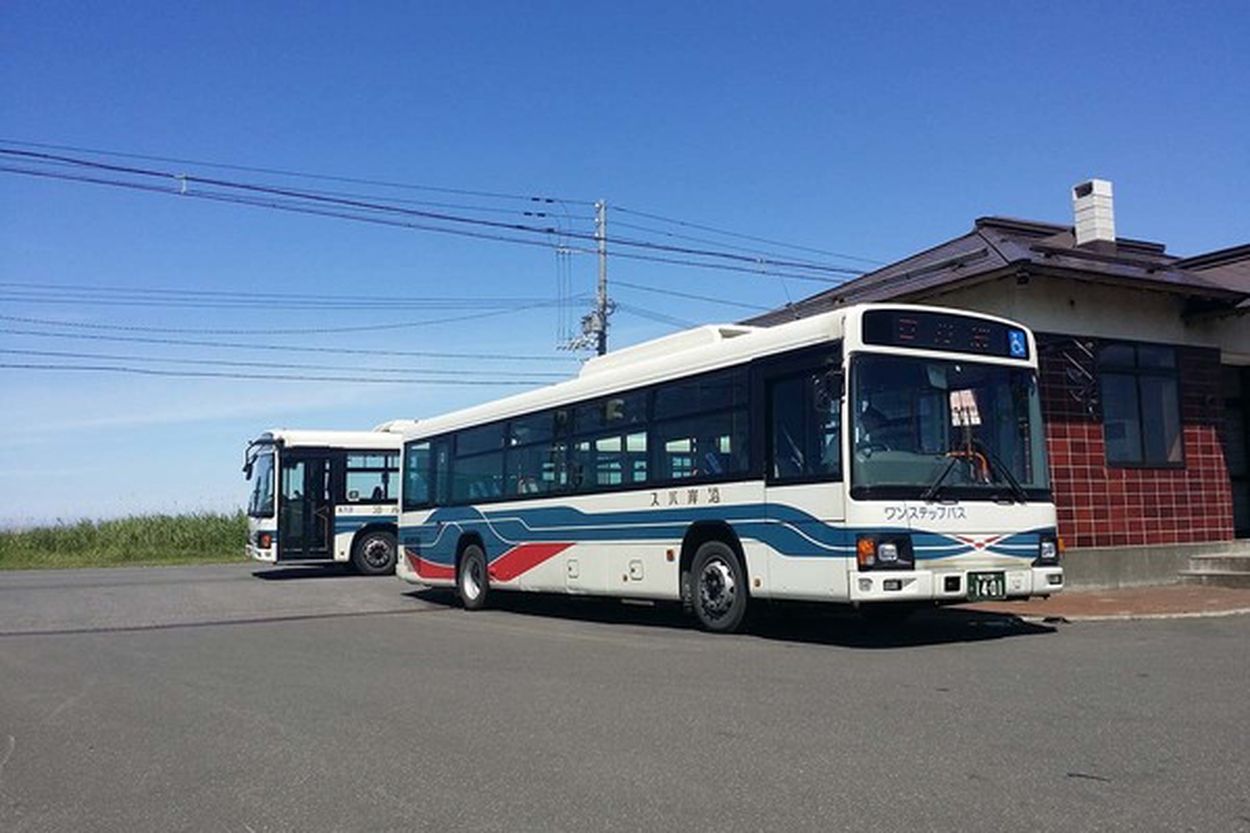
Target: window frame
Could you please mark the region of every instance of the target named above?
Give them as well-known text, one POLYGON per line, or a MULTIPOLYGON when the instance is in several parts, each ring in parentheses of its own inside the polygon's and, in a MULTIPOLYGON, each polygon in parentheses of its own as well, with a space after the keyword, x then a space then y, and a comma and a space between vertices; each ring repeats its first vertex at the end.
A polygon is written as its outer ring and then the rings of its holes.
POLYGON ((399 499, 397 479, 402 477, 403 468, 402 453, 395 449, 344 449, 341 454, 341 459, 335 467, 342 473, 334 477, 334 502, 336 506, 372 506, 397 504, 399 499), (347 478, 350 473, 378 473, 383 475, 382 479, 386 489, 386 494, 382 499, 362 498, 353 501, 348 498, 347 478), (378 466, 350 466, 349 461, 352 456, 364 457, 379 456, 383 458, 394 457, 396 461, 396 467, 378 466))
POLYGON ((430 482, 433 483, 433 443, 445 442, 451 443, 451 477, 458 459, 497 453, 494 449, 465 456, 455 453, 456 437, 462 432, 498 427, 504 438, 501 472, 503 484, 507 487, 509 452, 541 445, 563 444, 562 466, 567 480, 558 488, 538 494, 505 494, 485 500, 452 500, 449 492, 445 503, 434 499, 420 506, 403 502, 403 511, 529 501, 564 496, 585 496, 625 491, 650 491, 762 479, 762 464, 755 449, 754 401, 753 360, 667 379, 662 382, 636 386, 554 405, 504 418, 410 440, 404 444, 405 460, 409 446, 431 442, 430 482), (657 470, 655 428, 662 424, 739 410, 746 429, 747 441, 743 450, 747 457, 746 469, 719 475, 659 480, 652 477, 657 470), (572 487, 572 468, 576 443, 619 435, 625 443, 629 435, 640 432, 647 436, 647 480, 581 488, 572 487), (687 411, 678 416, 660 420, 654 418, 655 392, 666 385, 686 383, 718 374, 738 374, 743 393, 742 401, 729 407, 687 411), (573 416, 577 409, 592 406, 604 400, 627 397, 639 394, 645 395, 645 413, 642 421, 621 420, 619 426, 599 426, 579 431, 573 416), (545 412, 554 415, 563 409, 569 416, 556 421, 552 437, 544 442, 509 445, 512 421, 530 419, 545 412))
POLYGON ((810 386, 821 366, 814 366, 804 369, 793 369, 768 377, 764 391, 764 472, 766 486, 789 486, 810 484, 843 482, 845 478, 846 464, 843 445, 845 430, 843 409, 844 391, 844 376, 841 370, 833 371, 843 378, 842 384, 843 392, 835 398, 838 415, 838 457, 836 473, 821 473, 790 476, 777 476, 772 474, 772 464, 775 453, 775 433, 773 392, 777 385, 798 380, 809 380, 803 385, 804 409, 812 405, 810 386))
POLYGON ((1180 371, 1181 351, 1177 346, 1152 342, 1121 340, 1108 340, 1100 343, 1095 361, 1098 377, 1100 398, 1103 394, 1103 380, 1106 375, 1127 377, 1132 379, 1136 395, 1136 418, 1138 429, 1138 459, 1123 461, 1110 459, 1110 447, 1107 441, 1107 420, 1105 398, 1099 416, 1103 433, 1104 463, 1109 469, 1178 470, 1188 468, 1184 438, 1184 410, 1180 371), (1143 378, 1171 380, 1176 385, 1176 439, 1179 444, 1179 460, 1147 460, 1146 420, 1144 416, 1142 382, 1143 378), (1139 348, 1170 351, 1173 359, 1171 367, 1141 366, 1139 348), (1104 362, 1102 357, 1105 350, 1118 347, 1129 348, 1132 352, 1132 363, 1104 362))
POLYGON ((433 442, 429 437, 405 442, 402 448, 400 474, 400 511, 416 511, 433 506, 435 502, 432 498, 435 492, 433 484, 434 455, 433 442), (408 463, 413 447, 425 445, 423 450, 426 455, 425 466, 425 474, 426 500, 421 502, 410 502, 407 486, 409 469, 408 463))
POLYGON ((748 380, 747 402, 730 407, 698 410, 660 420, 650 419, 647 424, 649 472, 659 472, 665 469, 661 462, 665 444, 656 434, 658 428, 720 416, 729 416, 733 425, 733 416, 739 413, 746 432, 745 452, 747 456, 746 469, 717 475, 697 475, 653 481, 648 479, 644 487, 657 490, 681 487, 685 485, 698 485, 758 479, 762 479, 761 461, 755 459, 753 436, 755 432, 751 411, 751 392, 748 380))
POLYGON ((403 512, 438 508, 489 505, 567 497, 581 497, 627 491, 657 492, 690 487, 759 480, 768 485, 843 482, 846 477, 845 377, 843 343, 840 338, 699 372, 684 374, 656 383, 637 385, 527 411, 503 418, 416 438, 405 443, 400 478, 405 477, 408 448, 423 443, 430 443, 428 480, 431 499, 422 505, 409 504, 404 496, 403 512), (781 481, 767 477, 766 396, 768 379, 816 372, 822 368, 841 377, 839 449, 841 459, 839 476, 819 475, 781 481), (658 431, 663 425, 724 414, 735 414, 745 427, 746 468, 722 474, 660 479, 662 445, 658 431), (503 438, 500 479, 506 493, 486 500, 452 500, 449 487, 441 491, 447 500, 440 501, 435 468, 436 444, 447 443, 450 468, 445 477, 454 478, 456 460, 498 453, 495 449, 464 455, 458 454, 456 439, 461 432, 489 429, 498 429, 503 438), (647 479, 641 482, 573 487, 573 465, 577 443, 618 435, 627 444, 629 435, 644 432, 647 444, 647 479), (564 445, 560 463, 565 481, 550 491, 525 494, 508 494, 510 453, 539 445, 549 447, 564 445), (742 390, 741 402, 730 397, 729 404, 688 410, 656 419, 656 393, 669 385, 682 385, 720 374, 739 377, 732 382, 742 390), (577 410, 611 399, 639 395, 645 395, 645 411, 642 421, 621 420, 618 425, 598 425, 580 430, 575 418, 577 410), (512 445, 512 422, 531 419, 549 413, 554 421, 551 437, 537 442, 512 445))

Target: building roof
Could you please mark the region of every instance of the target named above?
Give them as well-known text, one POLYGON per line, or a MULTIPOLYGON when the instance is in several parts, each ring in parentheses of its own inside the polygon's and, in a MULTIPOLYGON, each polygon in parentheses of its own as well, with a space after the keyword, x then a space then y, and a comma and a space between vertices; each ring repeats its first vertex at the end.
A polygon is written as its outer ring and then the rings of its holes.
POLYGON ((1163 244, 1124 238, 1077 247, 1073 227, 1000 217, 985 217, 977 219, 968 233, 800 301, 745 321, 749 324, 772 325, 852 303, 919 300, 940 290, 1015 274, 1019 276, 1052 275, 1186 295, 1223 307, 1233 307, 1250 297, 1250 245, 1185 259, 1167 254, 1163 244))
MULTIPOLYGON (((1203 278, 1230 289, 1250 295, 1250 244, 1246 244, 1192 257, 1177 261, 1176 266, 1190 272, 1199 273, 1203 278)), ((1239 309, 1250 309, 1250 296, 1238 304, 1239 309)))

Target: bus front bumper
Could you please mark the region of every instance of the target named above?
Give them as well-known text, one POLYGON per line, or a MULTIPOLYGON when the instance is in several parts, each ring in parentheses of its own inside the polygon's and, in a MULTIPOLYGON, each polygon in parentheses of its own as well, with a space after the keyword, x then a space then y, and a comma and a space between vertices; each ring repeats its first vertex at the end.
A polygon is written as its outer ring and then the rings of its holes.
POLYGON ((268 563, 276 563, 276 546, 265 549, 260 548, 250 543, 246 547, 246 555, 253 560, 268 563))
POLYGON ((994 598, 1021 599, 1037 596, 1048 596, 1062 591, 1064 579, 1062 566, 1030 566, 1015 569, 981 570, 886 570, 854 573, 850 578, 850 599, 855 603, 917 601, 956 602, 970 600, 970 575, 998 574, 1002 575, 1004 596, 994 598))

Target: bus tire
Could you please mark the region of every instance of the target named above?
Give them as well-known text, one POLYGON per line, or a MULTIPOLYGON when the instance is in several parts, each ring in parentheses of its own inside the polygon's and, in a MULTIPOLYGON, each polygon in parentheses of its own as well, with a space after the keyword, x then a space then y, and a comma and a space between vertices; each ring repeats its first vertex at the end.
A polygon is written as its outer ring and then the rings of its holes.
POLYGON ((353 544, 351 561, 356 570, 363 575, 382 575, 394 573, 397 557, 397 545, 395 535, 385 530, 370 530, 359 536, 353 544))
POLYGON ((460 600, 466 610, 479 610, 485 607, 489 591, 489 580, 485 553, 481 546, 475 543, 469 543, 464 549, 461 555, 457 572, 457 589, 460 600))
POLYGON ((709 540, 700 545, 693 559, 689 576, 690 600, 696 618, 700 626, 707 631, 719 633, 730 633, 738 631, 745 621, 749 599, 746 575, 742 561, 732 547, 720 540, 709 540))

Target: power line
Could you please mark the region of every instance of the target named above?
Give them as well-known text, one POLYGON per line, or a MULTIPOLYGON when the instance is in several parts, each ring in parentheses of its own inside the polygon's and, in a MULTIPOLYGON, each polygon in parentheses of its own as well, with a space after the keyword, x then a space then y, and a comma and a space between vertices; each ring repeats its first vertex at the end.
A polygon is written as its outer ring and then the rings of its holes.
MULTIPOLYGON (((792 256, 754 247, 742 246, 730 244, 723 241, 701 236, 681 234, 659 228, 617 220, 613 223, 617 227, 661 235, 671 238, 714 245, 727 249, 750 254, 765 255, 771 258, 787 258, 792 256)), ((799 261, 809 264, 814 267, 819 268, 823 265, 812 261, 799 261)))
MULTIPOLYGON (((119 152, 71 146, 0 139, 0 143, 21 147, 87 153, 102 156, 197 165, 201 167, 319 180, 503 199, 521 200, 549 205, 561 203, 572 205, 592 206, 595 201, 532 196, 466 189, 447 188, 340 176, 314 174, 290 170, 199 161, 182 158, 119 152)), ((659 221, 795 250, 816 253, 878 265, 880 261, 818 248, 792 244, 626 208, 616 210, 659 221)), ((177 178, 188 182, 195 181, 222 186, 245 188, 251 186, 206 178, 111 165, 106 163, 42 153, 0 150, 0 152, 74 165, 84 165, 134 174, 177 178)), ((409 204, 424 204, 434 207, 509 213, 509 209, 459 204, 409 200, 409 204)), ((371 196, 329 191, 307 191, 300 193, 310 198, 347 199, 371 196)), ((641 241, 609 240, 622 245, 646 245, 641 241)), ((665 235, 679 237, 683 235, 651 229, 665 235)), ((547 217, 546 212, 529 212, 532 216, 547 217)), ((468 218, 442 217, 447 221, 461 221, 468 218)), ((821 264, 809 264, 812 269, 828 268, 821 264)), ((577 235, 579 239, 592 240, 592 235, 577 235)), ((696 241, 711 242, 703 238, 689 238, 696 241)))
MULTIPOLYGON (((534 210, 527 208, 503 208, 492 206, 401 198, 392 196, 387 198, 388 202, 406 205, 422 206, 432 208, 449 209, 503 215, 518 215, 534 219, 577 220, 586 221, 590 219, 587 215, 573 215, 566 212, 562 215, 546 211, 534 210)), ((355 192, 316 189, 307 191, 307 193, 322 196, 361 200, 372 199, 374 195, 355 192)))
POLYGON ((544 204, 566 203, 570 205, 592 206, 594 201, 547 196, 527 195, 478 190, 445 187, 362 178, 304 172, 292 170, 212 162, 182 158, 104 150, 74 146, 0 139, 0 143, 21 147, 55 150, 178 164, 196 165, 200 167, 352 184, 478 197, 515 200, 544 204))
MULTIPOLYGON (((294 203, 200 190, 183 192, 166 187, 142 183, 119 181, 90 176, 59 173, 0 165, 0 171, 50 179, 89 183, 149 192, 266 208, 393 227, 434 232, 470 238, 533 246, 549 249, 552 243, 468 229, 452 228, 376 216, 370 216, 294 203)), ((772 269, 752 259, 746 259, 759 265, 750 267, 630 252, 613 251, 611 257, 688 267, 740 273, 763 277, 789 278, 835 285, 847 280, 772 269)), ((561 244, 563 251, 580 254, 597 254, 597 249, 561 244)), ((843 270, 850 276, 859 276, 854 270, 843 270)), ((551 231, 558 238, 561 232, 551 231)))
MULTIPOLYGON (((454 222, 506 230, 552 234, 557 230, 518 223, 511 223, 410 208, 372 201, 330 196, 321 193, 255 183, 241 182, 209 177, 112 164, 98 161, 37 152, 0 148, 0 155, 17 157, 38 163, 54 162, 119 174, 171 180, 179 184, 179 194, 186 195, 186 184, 205 185, 334 205, 353 209, 404 214, 442 222, 454 222)), ((585 239, 592 239, 588 234, 585 239)))
MULTIPOLYGON (((488 318, 553 305, 556 301, 545 301, 541 303, 500 310, 412 322, 397 322, 356 326, 282 329, 268 328, 264 331, 266 335, 298 335, 352 333, 402 329, 488 318)), ((160 327, 60 321, 19 316, 0 315, 0 319, 17 323, 78 328, 160 333, 194 333, 210 335, 239 335, 254 334, 256 329, 191 328, 179 327, 160 327)))
POLYGON ((393 375, 398 374, 428 374, 434 376, 472 377, 477 376, 498 377, 513 377, 559 379, 568 378, 568 374, 551 371, 511 371, 494 369, 483 371, 459 369, 346 367, 339 365, 321 365, 294 363, 164 357, 34 350, 15 348, 0 348, 0 354, 30 356, 44 358, 62 358, 90 360, 250 368, 261 368, 393 375))
MULTIPOLYGON (((0 148, 0 155, 14 156, 38 162, 50 161, 65 162, 88 168, 123 174, 161 179, 179 183, 178 194, 196 196, 197 192, 186 190, 186 184, 191 183, 304 201, 357 211, 379 212, 420 218, 424 220, 488 228, 494 230, 549 236, 557 234, 570 239, 599 243, 597 235, 518 223, 512 223, 397 206, 383 203, 324 196, 309 192, 252 183, 247 183, 118 165, 41 153, 0 148)), ((777 267, 843 275, 858 275, 860 271, 837 266, 754 256, 738 253, 680 246, 626 238, 611 238, 604 241, 610 244, 680 255, 717 259, 766 267, 777 267)), ((27 170, 5 168, 8 172, 33 173, 27 170)), ((168 188, 158 188, 161 193, 175 193, 168 188)), ((105 181, 99 184, 119 185, 123 183, 105 181)))
POLYGON ((633 315, 662 323, 682 329, 688 329, 698 327, 697 323, 631 304, 624 304, 617 302, 616 309, 633 315))
MULTIPOLYGON (((175 186, 166 186, 104 178, 82 174, 59 173, 9 166, 0 166, 0 172, 5 172, 50 179, 102 185, 146 192, 256 207, 267 208, 410 229, 435 232, 471 238, 550 248, 550 244, 539 240, 525 239, 463 229, 456 229, 379 217, 364 216, 341 211, 331 211, 297 203, 285 202, 203 190, 182 192, 175 186)), ((589 254, 590 249, 569 249, 589 254)))
MULTIPOLYGON (((705 269, 734 272, 759 276, 783 278, 817 282, 829 285, 838 285, 851 279, 851 277, 837 279, 792 272, 779 271, 763 268, 753 268, 664 257, 616 251, 611 253, 611 257, 705 269)), ((575 249, 573 251, 587 252, 587 250, 575 249)), ((859 277, 857 271, 853 277, 859 277)))
POLYGON ((0 363, 0 369, 40 371, 70 371, 126 374, 165 377, 202 378, 216 378, 238 380, 292 381, 305 382, 338 382, 354 384, 411 384, 465 386, 522 386, 531 387, 549 384, 549 380, 542 379, 524 380, 487 380, 402 378, 390 379, 360 378, 349 376, 305 375, 291 374, 257 374, 209 371, 181 371, 141 368, 119 365, 78 365, 31 363, 0 363))
POLYGON ((614 205, 614 210, 624 213, 685 227, 692 228, 726 236, 801 251, 805 251, 875 265, 883 265, 882 261, 815 247, 787 243, 782 241, 756 236, 706 225, 622 207, 614 205))
POLYGON ((128 287, 112 285, 65 284, 6 281, 0 281, 0 295, 8 296, 8 300, 36 300, 71 297, 79 302, 101 303, 127 297, 137 300, 227 304, 234 305, 255 305, 259 302, 281 304, 283 308, 298 306, 343 308, 357 305, 367 308, 443 307, 448 308, 471 308, 485 306, 514 307, 519 305, 548 303, 549 299, 533 297, 427 296, 405 296, 307 293, 301 290, 296 297, 289 292, 263 292, 240 290, 213 290, 157 287, 128 287))
MULTIPOLYGON (((593 206, 594 200, 438 186, 378 179, 316 173, 298 170, 217 162, 179 157, 118 151, 71 145, 0 138, 0 143, 16 147, 90 154, 98 156, 200 166, 205 168, 271 175, 311 180, 484 198, 513 200, 546 205, 576 205, 586 207, 593 206)), ((617 206, 615 210, 658 221, 793 250, 826 255, 880 266, 883 261, 810 246, 789 243, 653 213, 617 206)), ((460 204, 423 202, 413 200, 417 204, 428 204, 434 207, 457 208, 465 210, 504 211, 510 210, 460 204)), ((329 195, 354 196, 350 194, 324 192, 329 195)))
POLYGON ((757 311, 770 311, 775 307, 728 300, 721 298, 643 285, 615 279, 612 283, 616 286, 657 294, 737 307, 757 311))
MULTIPOLYGON (((559 222, 563 220, 571 224, 576 220, 586 221, 590 219, 586 214, 571 214, 563 200, 556 199, 544 200, 542 205, 528 205, 509 207, 492 206, 475 203, 451 202, 416 199, 387 195, 384 197, 389 204, 412 205, 509 216, 519 216, 535 219, 551 219, 559 222)), ((24 155, 42 166, 64 170, 91 166, 136 173, 141 170, 112 165, 102 162, 41 154, 24 155)), ((313 196, 362 200, 379 199, 377 194, 316 188, 312 189, 301 189, 301 193, 313 196)), ((168 176, 191 182, 197 181, 197 177, 187 174, 177 174, 169 173, 168 176)), ((22 151, 9 151, 7 155, 23 155, 22 151)), ((140 154, 139 158, 149 158, 140 154)))
MULTIPOLYGON (((245 298, 231 299, 164 298, 139 296, 119 298, 85 293, 71 293, 61 294, 13 292, 0 290, 0 301, 33 304, 110 306, 244 310, 271 315, 274 309, 260 304, 255 300, 245 298)), ((345 302, 313 301, 301 298, 288 298, 273 302, 283 310, 342 311, 437 310, 512 310, 520 306, 530 307, 557 303, 548 299, 530 298, 490 298, 472 299, 434 298, 421 301, 413 300, 390 303, 379 301, 345 302)))
MULTIPOLYGON (((32 282, 0 281, 0 291, 10 288, 40 290, 57 290, 144 294, 184 296, 235 297, 254 299, 269 299, 287 301, 290 297, 289 292, 260 292, 244 290, 212 290, 162 287, 129 287, 114 285, 68 284, 55 284, 32 282)), ((444 300, 446 296, 406 296, 308 293, 301 291, 300 298, 330 301, 356 300, 375 301, 388 303, 410 301, 416 303, 422 303, 432 300, 444 300)))
POLYGON ((488 360, 497 361, 566 362, 574 361, 575 357, 563 355, 545 356, 515 354, 398 350, 340 347, 326 347, 303 345, 278 345, 262 343, 113 335, 75 332, 60 333, 18 328, 0 328, 0 333, 24 336, 120 343, 154 344, 158 345, 208 347, 268 352, 282 352, 425 358, 488 360))

